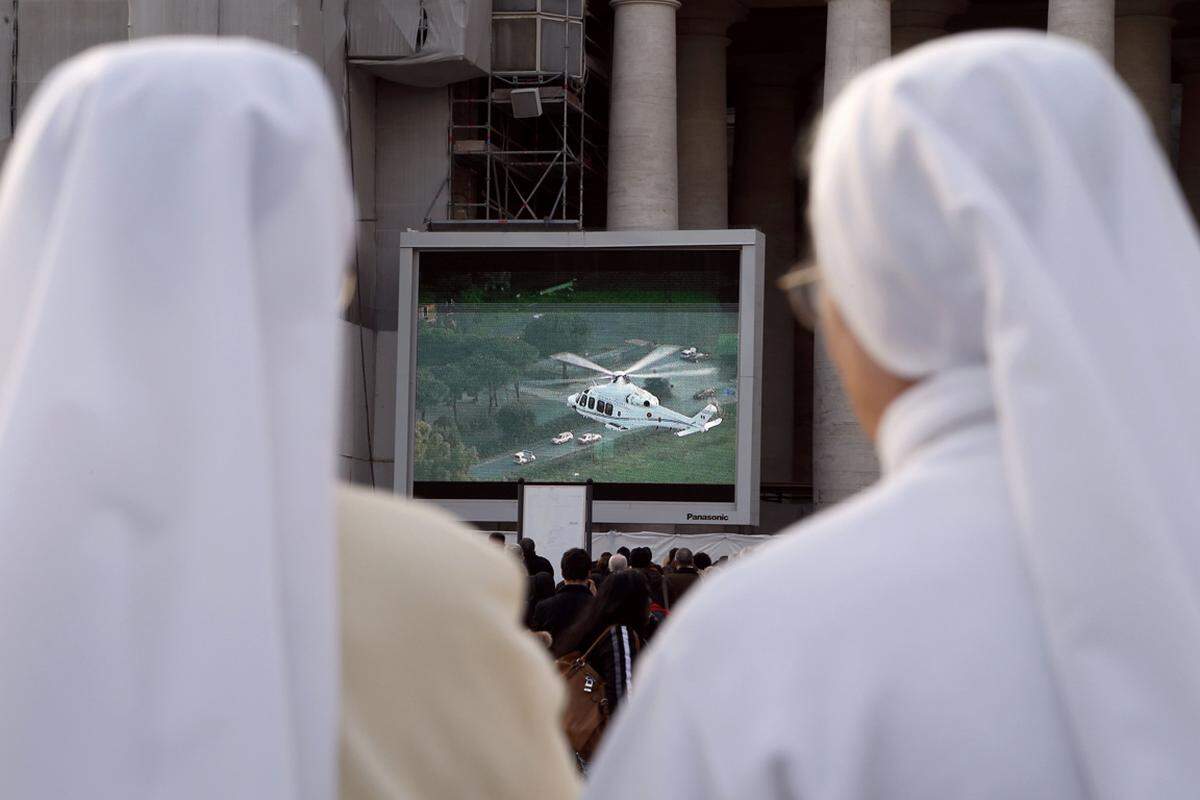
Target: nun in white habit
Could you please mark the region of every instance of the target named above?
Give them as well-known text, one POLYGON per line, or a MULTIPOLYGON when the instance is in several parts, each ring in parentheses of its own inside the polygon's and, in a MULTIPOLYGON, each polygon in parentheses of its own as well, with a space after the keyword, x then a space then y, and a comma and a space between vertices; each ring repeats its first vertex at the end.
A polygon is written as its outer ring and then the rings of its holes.
POLYGON ((322 78, 312 66, 273 47, 172 40, 94 50, 50 75, 23 119, 0 185, 0 732, 0 794, 7 798, 259 798, 330 798, 336 787, 338 658, 333 486, 337 376, 336 306, 353 232, 352 205, 336 117, 322 78))
POLYGON ((170 39, 100 48, 73 59, 48 78, 23 118, 0 184, 0 797, 26 800, 310 800, 386 798, 571 798, 577 786, 557 719, 563 693, 547 656, 517 624, 525 580, 515 564, 449 519, 413 504, 334 486, 339 296, 353 238, 353 207, 341 134, 324 79, 310 63, 273 46, 238 40, 170 39))
POLYGON ((1108 66, 1077 44, 1028 33, 956 36, 870 69, 842 93, 821 125, 813 157, 811 220, 824 297, 822 325, 856 412, 875 440, 885 473, 877 486, 815 518, 705 584, 655 640, 638 683, 602 749, 587 791, 590 798, 904 798, 1183 799, 1200 794, 1200 252, 1195 228, 1154 136, 1133 99, 1108 66))

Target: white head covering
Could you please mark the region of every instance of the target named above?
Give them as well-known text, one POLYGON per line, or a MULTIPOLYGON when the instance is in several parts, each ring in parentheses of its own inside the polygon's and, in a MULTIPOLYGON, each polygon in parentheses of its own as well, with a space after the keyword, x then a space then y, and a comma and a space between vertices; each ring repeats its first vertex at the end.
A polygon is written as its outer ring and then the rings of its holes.
POLYGON ((337 295, 352 233, 352 206, 338 125, 322 78, 311 65, 272 46, 177 39, 101 48, 72 60, 48 79, 21 124, 0 185, 0 535, 0 785, 10 798, 329 798, 334 793, 338 690, 332 490, 334 471, 337 295))
POLYGON ((958 37, 920 49, 864 74, 839 97, 822 126, 815 152, 811 212, 817 253, 833 300, 868 352, 889 370, 963 391, 972 371, 996 408, 1011 499, 1052 662, 1090 797, 1194 797, 1200 790, 1200 345, 1200 250, 1195 229, 1148 123, 1112 71, 1086 48, 1040 35, 1007 33, 958 37))

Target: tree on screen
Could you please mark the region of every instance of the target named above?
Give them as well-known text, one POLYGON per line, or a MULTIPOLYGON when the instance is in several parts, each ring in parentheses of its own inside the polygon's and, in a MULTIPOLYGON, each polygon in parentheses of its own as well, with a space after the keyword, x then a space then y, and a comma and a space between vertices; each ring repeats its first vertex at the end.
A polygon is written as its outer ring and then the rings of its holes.
POLYGON ((488 344, 482 348, 468 359, 465 368, 475 381, 475 388, 486 388, 488 396, 488 414, 499 405, 498 390, 507 384, 515 372, 514 368, 500 357, 501 345, 498 340, 487 340, 488 344))
POLYGON ((447 403, 450 397, 450 389, 446 383, 439 378, 432 368, 421 367, 417 370, 416 393, 416 406, 423 421, 426 417, 427 411, 436 407, 447 403))
POLYGON ((500 431, 510 440, 518 439, 530 433, 536 425, 536 417, 534 412, 530 407, 515 403, 510 403, 500 408, 496 415, 496 424, 500 431))
POLYGON ((468 476, 468 468, 478 460, 477 450, 460 442, 453 428, 439 426, 435 427, 422 420, 416 423, 414 439, 414 464, 415 476, 420 480, 447 481, 466 480, 468 476))
POLYGON ((458 410, 457 405, 463 394, 478 388, 481 384, 476 380, 476 376, 463 364, 452 363, 429 368, 430 373, 447 387, 447 399, 451 407, 454 422, 458 424, 458 410))
MULTIPOLYGON (((584 317, 577 314, 552 313, 530 320, 526 325, 521 338, 537 350, 540 357, 547 357, 555 353, 564 352, 582 353, 586 348, 591 336, 591 323, 584 317)), ((562 376, 566 379, 566 365, 562 364, 562 376)))
POLYGON ((444 365, 462 360, 468 348, 469 337, 450 328, 422 326, 418 333, 417 342, 417 361, 419 365, 426 366, 444 365))
POLYGON ((517 401, 520 401, 520 383, 523 373, 538 359, 538 351, 531 345, 519 339, 507 338, 497 340, 496 355, 511 368, 513 384, 517 401))

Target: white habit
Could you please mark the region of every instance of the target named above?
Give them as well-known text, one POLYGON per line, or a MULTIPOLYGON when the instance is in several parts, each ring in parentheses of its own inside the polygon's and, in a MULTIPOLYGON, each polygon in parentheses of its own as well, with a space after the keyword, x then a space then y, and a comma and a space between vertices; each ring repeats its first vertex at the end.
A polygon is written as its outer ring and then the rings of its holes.
POLYGON ((921 381, 888 406, 877 440, 885 475, 878 485, 709 578, 653 643, 631 699, 610 731, 587 789, 587 798, 859 800, 1195 798, 1200 790, 1200 378, 1200 253, 1195 228, 1145 118, 1112 71, 1087 49, 1040 35, 1007 33, 950 38, 871 69, 842 92, 822 125, 814 155, 811 211, 817 257, 833 301, 864 348, 886 369, 921 381))
POLYGON ((338 292, 353 235, 352 202, 340 130, 325 82, 312 64, 278 48, 246 41, 167 39, 95 49, 59 67, 38 91, 8 154, 0 196, 0 795, 13 800, 235 800, 329 800, 336 790, 338 658, 333 487, 336 409, 338 292))

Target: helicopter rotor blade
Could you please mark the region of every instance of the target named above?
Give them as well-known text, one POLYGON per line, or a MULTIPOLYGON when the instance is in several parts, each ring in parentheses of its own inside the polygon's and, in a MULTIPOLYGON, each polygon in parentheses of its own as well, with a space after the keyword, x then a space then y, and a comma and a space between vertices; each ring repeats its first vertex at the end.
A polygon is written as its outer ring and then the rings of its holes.
POLYGON ((709 375, 714 373, 716 369, 712 367, 707 368, 684 370, 631 374, 626 377, 642 380, 653 378, 661 378, 684 377, 709 375))
POLYGON ((621 373, 628 375, 659 361, 679 350, 679 346, 666 345, 662 345, 657 347, 648 354, 639 360, 625 368, 621 373))
POLYGON ((616 375, 616 373, 574 353, 564 353, 551 354, 551 358, 561 362, 584 368, 610 376, 616 375))
POLYGON ((535 379, 522 381, 522 385, 529 384, 529 385, 545 387, 550 386, 581 385, 597 380, 595 377, 588 375, 581 375, 572 378, 560 379, 535 379))

